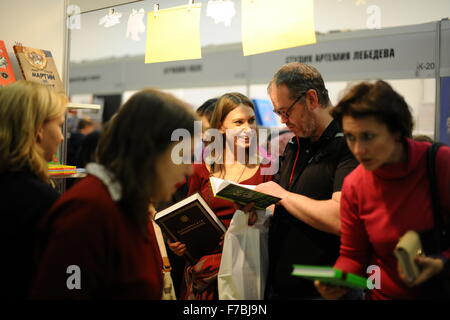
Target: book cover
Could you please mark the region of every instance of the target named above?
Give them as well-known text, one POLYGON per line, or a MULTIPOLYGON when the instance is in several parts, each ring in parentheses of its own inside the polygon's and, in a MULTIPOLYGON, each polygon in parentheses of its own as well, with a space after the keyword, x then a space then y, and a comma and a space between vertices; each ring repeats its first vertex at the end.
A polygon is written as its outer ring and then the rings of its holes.
POLYGON ((52 88, 57 92, 61 93, 65 92, 64 88, 55 64, 54 60, 50 51, 15 45, 13 48, 23 75, 23 79, 37 82, 52 88))
POLYGON ((324 266, 294 265, 293 265, 293 270, 291 274, 297 276, 310 280, 319 280, 320 282, 328 284, 353 288, 367 289, 367 279, 363 277, 350 273, 346 273, 341 270, 330 267, 324 266))
POLYGON ((4 41, 0 39, 0 87, 5 86, 16 81, 16 80, 8 53, 7 52, 4 41))
POLYGON ((263 193, 253 190, 257 186, 238 184, 231 181, 222 179, 215 177, 210 177, 210 183, 214 196, 217 197, 244 205, 251 202, 255 202, 255 209, 264 209, 271 205, 276 203, 282 199, 263 193))
POLYGON ((219 246, 221 236, 226 232, 226 229, 202 197, 197 193, 155 214, 155 221, 161 228, 166 235, 174 242, 179 241, 186 244, 186 257, 192 262, 198 260, 199 258, 216 250, 219 246))
POLYGON ((48 171, 50 176, 61 175, 70 175, 75 174, 77 173, 77 169, 76 166, 72 166, 59 164, 49 164, 48 167, 48 171))

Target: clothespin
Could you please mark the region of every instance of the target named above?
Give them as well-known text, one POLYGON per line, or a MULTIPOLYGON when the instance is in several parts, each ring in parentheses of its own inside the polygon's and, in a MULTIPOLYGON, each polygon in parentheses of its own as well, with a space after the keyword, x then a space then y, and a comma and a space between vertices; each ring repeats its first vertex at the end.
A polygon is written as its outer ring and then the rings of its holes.
POLYGON ((159 11, 159 4, 154 4, 154 17, 157 17, 157 11, 159 11))
POLYGON ((188 3, 188 11, 190 11, 192 7, 193 3, 194 5, 194 0, 189 0, 188 3))

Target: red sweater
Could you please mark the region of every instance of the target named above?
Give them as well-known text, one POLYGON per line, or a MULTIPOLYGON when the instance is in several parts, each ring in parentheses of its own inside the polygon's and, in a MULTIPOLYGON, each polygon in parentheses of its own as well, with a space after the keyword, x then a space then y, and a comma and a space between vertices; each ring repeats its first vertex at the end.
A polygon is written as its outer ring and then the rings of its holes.
POLYGON ((42 223, 39 241, 40 264, 32 292, 32 298, 97 299, 160 299, 162 295, 162 261, 152 223, 148 225, 149 236, 147 240, 133 223, 122 213, 104 185, 98 178, 89 175, 73 187, 60 198, 42 223), (67 273, 67 268, 71 265, 78 265, 81 271, 81 290, 67 288, 66 282, 73 273, 67 273))
MULTIPOLYGON (((373 171, 367 171, 360 165, 345 179, 342 191, 341 202, 341 242, 340 255, 334 267, 345 271, 368 276, 366 270, 369 265, 378 265, 381 270, 381 289, 369 290, 367 299, 400 299, 417 298, 420 294, 417 288, 409 289, 399 277, 397 270, 397 261, 393 253, 395 246, 402 235, 409 230, 424 231, 433 228, 433 217, 430 191, 426 165, 427 161, 426 156, 429 143, 418 142, 408 139, 408 162, 384 166, 373 171)), ((438 185, 443 212, 444 220, 448 221, 450 210, 450 147, 441 147, 437 155, 437 167, 438 185)))

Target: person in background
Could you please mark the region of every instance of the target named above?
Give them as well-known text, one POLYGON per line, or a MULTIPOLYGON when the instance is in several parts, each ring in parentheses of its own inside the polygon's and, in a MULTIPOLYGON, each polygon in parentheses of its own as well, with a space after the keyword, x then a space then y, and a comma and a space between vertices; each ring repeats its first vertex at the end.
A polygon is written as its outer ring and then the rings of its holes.
POLYGON ((218 98, 211 98, 204 102, 196 111, 202 122, 203 131, 207 130, 210 126, 212 116, 214 112, 218 98))
POLYGON ((283 155, 287 145, 292 139, 295 135, 293 132, 288 129, 281 129, 280 131, 269 135, 267 144, 269 148, 268 151, 271 156, 275 159, 277 160, 283 155), (276 149, 272 150, 271 145, 272 147, 272 144, 278 145, 278 149, 276 149), (273 143, 274 139, 278 140, 277 144, 273 143))
POLYGON ((280 163, 280 169, 273 181, 256 186, 256 190, 276 196, 282 199, 276 206, 269 230, 269 269, 266 290, 266 299, 315 299, 320 298, 312 282, 291 275, 293 264, 314 265, 333 265, 339 253, 339 233, 340 227, 339 204, 342 184, 345 176, 355 168, 357 163, 347 146, 340 128, 330 115, 331 103, 321 75, 314 67, 300 63, 289 63, 280 68, 269 84, 268 90, 275 112, 281 120, 295 136, 287 145, 280 163))
POLYGON ((88 163, 96 161, 95 157, 96 151, 100 137, 101 133, 98 129, 85 136, 81 143, 75 165, 80 168, 85 168, 88 163))
MULTIPOLYGON (((269 175, 263 175, 262 168, 270 165, 262 164, 260 158, 253 163, 249 160, 254 156, 250 152, 252 143, 257 143, 256 122, 253 103, 244 95, 239 93, 226 93, 219 98, 212 116, 210 128, 218 129, 223 138, 222 149, 207 157, 203 163, 194 165, 194 172, 188 182, 189 186, 189 195, 199 192, 227 229, 236 209, 233 203, 213 196, 209 178, 212 176, 248 185, 255 185, 268 181, 273 177, 269 175), (245 159, 239 159, 237 149, 244 150, 245 159), (231 155, 235 157, 228 160, 227 155, 231 155)), ((201 258, 193 264, 187 264, 184 275, 185 284, 182 299, 191 300, 218 300, 217 276, 221 260, 222 244, 218 244, 217 250, 201 258)), ((169 243, 170 249, 180 256, 184 254, 186 247, 182 242, 169 243)))
MULTIPOLYGON (((202 140, 203 138, 203 133, 210 128, 210 124, 211 118, 215 108, 216 103, 218 99, 216 98, 211 98, 206 101, 196 110, 196 114, 199 116, 202 123, 202 140)), ((177 190, 170 201, 164 203, 160 203, 157 209, 159 211, 164 209, 182 200, 187 197, 188 193, 188 186, 187 181, 178 186, 177 185, 177 190)), ((193 160, 197 161, 201 161, 201 157, 203 156, 204 144, 203 139, 197 146, 201 150, 200 152, 194 151, 194 157, 201 155, 193 160)))
POLYGON ((414 138, 413 139, 417 141, 433 143, 433 139, 426 135, 416 135, 412 137, 414 138))
POLYGON ((162 261, 152 222, 153 216, 149 216, 149 205, 169 200, 177 188, 174 186, 192 173, 192 164, 176 165, 171 156, 172 149, 180 142, 171 142, 172 133, 179 128, 186 129, 193 137, 196 115, 187 104, 169 94, 153 89, 144 89, 133 95, 122 107, 106 128, 100 140, 97 153, 98 162, 87 166, 88 176, 75 185, 60 198, 42 222, 38 242, 38 268, 31 295, 38 299, 161 299, 163 286, 162 261), (69 281, 71 269, 73 274, 73 282, 69 281))
POLYGON ((31 286, 34 237, 38 222, 47 212, 52 205, 59 197, 59 193, 50 186, 47 164, 53 157, 63 139, 61 127, 64 122, 66 107, 68 101, 66 96, 54 93, 51 89, 34 82, 21 80, 0 89, 0 216, 3 228, 0 237, 0 248, 2 259, 0 266, 0 272, 3 276, 0 297, 8 299, 23 299, 27 297, 31 286))
MULTIPOLYGON (((367 277, 367 266, 375 265, 380 268, 380 287, 367 291, 365 299, 403 299, 426 298, 421 284, 427 282, 442 270, 450 255, 449 247, 441 248, 445 251, 434 257, 417 256, 416 261, 420 269, 420 273, 415 282, 408 282, 398 264, 393 252, 400 238, 409 230, 423 232, 433 228, 433 216, 430 187, 427 171, 427 153, 430 143, 411 140, 413 119, 406 101, 387 83, 381 80, 374 83, 363 82, 351 88, 332 112, 333 117, 342 125, 348 146, 360 164, 345 180, 341 198, 341 240, 340 255, 335 264, 335 268, 367 277)), ((439 149, 436 158, 436 173, 443 219, 447 224, 450 219, 450 147, 444 146, 439 149)), ((346 293, 346 289, 322 284, 317 281, 316 286, 324 298, 337 299, 346 293)))
POLYGON ((81 145, 85 137, 89 134, 95 130, 94 122, 89 119, 80 119, 78 123, 76 132, 70 134, 70 137, 67 143, 67 164, 71 165, 75 165, 77 161, 81 145))

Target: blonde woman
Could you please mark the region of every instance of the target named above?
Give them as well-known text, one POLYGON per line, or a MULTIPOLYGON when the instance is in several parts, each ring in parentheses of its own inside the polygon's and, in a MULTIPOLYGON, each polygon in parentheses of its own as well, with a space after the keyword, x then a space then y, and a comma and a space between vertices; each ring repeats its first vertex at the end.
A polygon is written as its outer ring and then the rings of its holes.
POLYGON ((57 199, 59 194, 50 186, 47 167, 47 162, 51 160, 59 145, 63 140, 61 129, 64 120, 67 98, 37 83, 21 80, 0 89, 0 213, 3 227, 0 236, 0 252, 2 252, 2 262, 0 266, 0 274, 3 274, 1 296, 9 298, 25 298, 28 294, 32 275, 33 243, 36 226, 39 220, 57 199))

